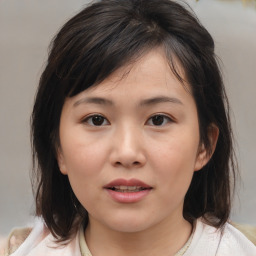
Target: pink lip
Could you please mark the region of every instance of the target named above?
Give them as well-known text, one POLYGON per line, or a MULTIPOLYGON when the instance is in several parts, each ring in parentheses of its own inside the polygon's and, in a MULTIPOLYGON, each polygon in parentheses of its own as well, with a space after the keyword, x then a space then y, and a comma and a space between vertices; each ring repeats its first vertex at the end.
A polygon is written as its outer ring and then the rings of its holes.
POLYGON ((150 193, 152 189, 152 187, 145 183, 139 180, 135 179, 126 180, 124 179, 118 179, 111 182, 104 186, 104 189, 106 189, 106 191, 114 201, 121 203, 134 203, 140 201, 150 193), (134 192, 118 192, 120 191, 111 190, 110 188, 115 186, 139 186, 144 188, 145 189, 140 191, 134 192))
POLYGON ((111 182, 104 186, 104 188, 108 188, 116 186, 140 186, 144 188, 150 188, 152 187, 147 184, 139 180, 135 179, 126 180, 124 179, 117 179, 112 181, 111 182))

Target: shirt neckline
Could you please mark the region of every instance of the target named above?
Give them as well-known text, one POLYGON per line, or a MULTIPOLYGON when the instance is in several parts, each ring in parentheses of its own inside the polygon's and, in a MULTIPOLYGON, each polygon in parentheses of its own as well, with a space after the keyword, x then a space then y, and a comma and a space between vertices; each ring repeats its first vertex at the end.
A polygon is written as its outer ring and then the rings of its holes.
MULTIPOLYGON (((82 223, 79 229, 79 243, 80 251, 82 256, 92 256, 92 255, 87 245, 84 234, 84 227, 83 223, 82 223)), ((194 222, 193 229, 189 238, 185 244, 174 256, 181 256, 185 254, 189 247, 192 241, 195 230, 195 224, 194 222)))

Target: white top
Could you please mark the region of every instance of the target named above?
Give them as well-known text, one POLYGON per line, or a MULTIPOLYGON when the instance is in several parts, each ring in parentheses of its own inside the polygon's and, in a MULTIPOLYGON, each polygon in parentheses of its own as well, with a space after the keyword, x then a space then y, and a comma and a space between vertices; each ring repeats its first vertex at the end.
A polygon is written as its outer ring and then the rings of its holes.
POLYGON ((226 223, 223 229, 219 230, 202 222, 201 220, 197 220, 195 232, 191 243, 189 247, 184 256, 196 256, 200 255, 207 256, 256 256, 256 246, 250 241, 238 230, 231 225, 226 223))
MULTIPOLYGON (((256 246, 250 241, 239 231, 228 223, 221 229, 217 229, 202 222, 202 219, 197 219, 196 224, 191 243, 184 255, 185 256, 256 256, 256 246)), ((81 228, 74 238, 66 245, 61 246, 55 243, 55 239, 43 223, 42 220, 38 220, 30 234, 20 247, 11 255, 14 256, 86 256, 92 256, 88 248, 84 238, 84 233, 81 228)), ((109 256, 108 254, 103 256, 109 256)))

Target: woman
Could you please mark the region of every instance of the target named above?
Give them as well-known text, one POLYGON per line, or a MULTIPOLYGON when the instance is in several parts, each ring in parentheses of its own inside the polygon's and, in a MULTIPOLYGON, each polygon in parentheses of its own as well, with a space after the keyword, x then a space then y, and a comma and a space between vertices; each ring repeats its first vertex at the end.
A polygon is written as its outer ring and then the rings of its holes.
POLYGON ((235 179, 236 171, 232 143, 232 133, 229 119, 227 98, 214 52, 214 43, 212 37, 187 8, 173 1, 165 0, 104 0, 88 6, 65 24, 54 39, 45 69, 41 77, 32 115, 32 136, 35 176, 34 183, 38 221, 28 235, 21 234, 10 239, 9 251, 15 251, 12 255, 202 255, 256 255, 256 248, 245 236, 228 223, 232 198, 231 184, 235 179))

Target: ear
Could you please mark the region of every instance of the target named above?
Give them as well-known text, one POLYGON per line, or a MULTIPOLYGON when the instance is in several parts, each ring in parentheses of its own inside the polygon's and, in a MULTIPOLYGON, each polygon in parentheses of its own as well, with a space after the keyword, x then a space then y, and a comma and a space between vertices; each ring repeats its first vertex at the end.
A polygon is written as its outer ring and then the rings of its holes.
POLYGON ((211 124, 208 128, 208 136, 210 144, 210 150, 205 148, 205 145, 203 144, 200 145, 198 151, 197 157, 194 170, 197 171, 203 168, 208 162, 211 158, 215 150, 219 134, 219 130, 217 126, 215 124, 211 124))
POLYGON ((67 175, 67 170, 64 157, 62 152, 61 148, 58 148, 57 153, 57 160, 60 171, 63 175, 67 175))

